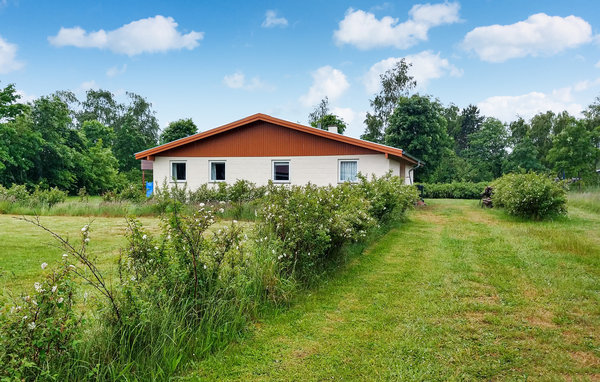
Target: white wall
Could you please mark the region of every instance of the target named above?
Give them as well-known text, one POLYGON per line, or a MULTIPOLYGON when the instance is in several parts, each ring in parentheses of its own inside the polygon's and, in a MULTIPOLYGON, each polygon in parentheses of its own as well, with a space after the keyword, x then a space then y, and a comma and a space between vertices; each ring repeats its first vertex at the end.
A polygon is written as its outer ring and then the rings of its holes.
MULTIPOLYGON (((226 161, 226 182, 230 184, 241 178, 259 185, 266 185, 269 179, 272 179, 272 161, 289 160, 290 164, 290 184, 304 185, 309 182, 321 186, 338 183, 339 160, 347 160, 351 159, 358 160, 358 172, 369 176, 373 174, 381 176, 391 169, 395 175, 407 177, 410 166, 407 162, 405 168, 405 174, 400 174, 400 162, 390 159, 386 159, 384 154, 376 154, 372 155, 316 156, 268 157, 230 157, 226 158, 188 157, 168 157, 156 156, 153 168, 155 184, 160 187, 164 180, 170 179, 170 162, 175 161, 185 161, 187 172, 187 185, 189 189, 195 189, 209 181, 209 161, 226 161)), ((407 178, 405 183, 410 184, 407 178)))

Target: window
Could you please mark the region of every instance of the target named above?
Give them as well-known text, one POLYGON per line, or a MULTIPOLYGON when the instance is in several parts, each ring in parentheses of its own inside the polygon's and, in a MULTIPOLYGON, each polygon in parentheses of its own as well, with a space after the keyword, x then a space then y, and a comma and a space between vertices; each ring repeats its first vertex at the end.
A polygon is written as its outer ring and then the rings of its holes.
POLYGON ((225 162, 221 162, 211 161, 210 164, 210 180, 214 182, 219 181, 225 181, 226 177, 225 168, 225 162))
POLYGON ((289 182, 290 178, 290 166, 289 161, 273 161, 273 180, 276 182, 289 182))
POLYGON ((358 160, 343 160, 339 162, 339 182, 357 182, 358 164, 358 160))
POLYGON ((171 179, 174 181, 178 182, 182 182, 186 181, 186 162, 171 162, 171 179))

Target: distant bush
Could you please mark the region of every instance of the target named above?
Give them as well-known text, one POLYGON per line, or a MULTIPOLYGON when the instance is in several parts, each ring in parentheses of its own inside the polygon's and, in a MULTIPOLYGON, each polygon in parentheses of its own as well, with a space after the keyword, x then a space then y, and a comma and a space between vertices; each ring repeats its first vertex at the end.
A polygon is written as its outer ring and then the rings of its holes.
POLYGON ((423 187, 423 198, 442 199, 440 198, 449 199, 479 199, 481 195, 488 183, 484 182, 475 183, 471 182, 454 182, 450 183, 425 183, 421 184, 423 187))
POLYGON ((541 219, 549 216, 562 214, 566 213, 566 198, 567 186, 562 182, 557 182, 544 175, 531 172, 526 174, 507 174, 496 180, 492 184, 493 189, 492 200, 495 207, 504 208, 509 214, 526 218, 537 219, 541 219))
POLYGON ((10 188, 6 188, 0 185, 0 202, 6 202, 15 205, 24 205, 35 208, 40 207, 51 207, 58 203, 64 202, 67 197, 67 193, 55 187, 48 189, 42 189, 38 187, 30 194, 25 185, 17 185, 13 184, 10 188))
POLYGON ((44 206, 51 207, 58 203, 64 202, 67 197, 67 193, 64 191, 62 191, 55 187, 46 190, 36 189, 31 196, 32 202, 44 206))

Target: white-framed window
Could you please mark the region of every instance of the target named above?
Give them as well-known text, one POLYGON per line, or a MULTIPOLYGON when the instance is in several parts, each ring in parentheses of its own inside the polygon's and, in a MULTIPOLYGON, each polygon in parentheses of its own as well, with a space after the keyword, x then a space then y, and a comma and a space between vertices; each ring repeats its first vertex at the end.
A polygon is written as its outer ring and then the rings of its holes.
POLYGON ((356 182, 358 173, 358 160, 339 160, 339 182, 356 182))
POLYGON ((171 161, 171 180, 174 182, 185 182, 187 178, 187 176, 186 161, 171 161))
POLYGON ((272 179, 274 182, 285 183, 290 182, 290 161, 282 160, 272 161, 272 179))
POLYGON ((210 173, 210 181, 212 182, 216 182, 225 181, 226 179, 226 162, 224 161, 209 161, 210 173))

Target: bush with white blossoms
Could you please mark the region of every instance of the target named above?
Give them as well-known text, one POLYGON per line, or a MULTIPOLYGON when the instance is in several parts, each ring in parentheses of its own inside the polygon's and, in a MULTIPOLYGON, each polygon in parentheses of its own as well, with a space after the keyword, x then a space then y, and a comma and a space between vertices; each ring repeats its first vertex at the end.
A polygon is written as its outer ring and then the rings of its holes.
POLYGON ((65 258, 57 268, 48 268, 47 263, 42 263, 40 267, 44 270, 45 278, 33 284, 29 295, 23 295, 15 298, 11 304, 5 306, 0 309, 0 380, 33 380, 43 378, 48 371, 46 368, 48 364, 56 363, 68 356, 73 349, 74 341, 80 333, 80 318, 73 309, 75 286, 72 269, 65 258))
POLYGON ((494 207, 504 208, 506 212, 512 215, 536 220, 545 218, 550 216, 566 214, 567 186, 565 182, 557 182, 545 175, 532 172, 525 174, 507 174, 496 180, 492 183, 493 192, 492 197, 494 207))

